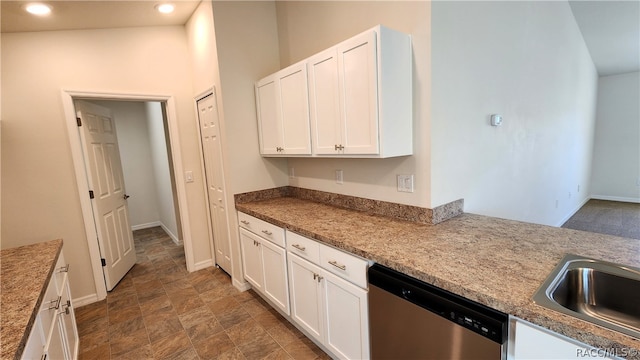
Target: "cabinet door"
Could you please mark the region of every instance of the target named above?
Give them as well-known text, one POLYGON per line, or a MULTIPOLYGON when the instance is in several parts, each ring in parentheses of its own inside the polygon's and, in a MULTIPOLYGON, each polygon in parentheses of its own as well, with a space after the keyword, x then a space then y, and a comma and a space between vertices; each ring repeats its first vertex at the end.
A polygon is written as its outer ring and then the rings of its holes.
POLYGON ((277 87, 277 78, 274 74, 258 82, 255 87, 257 112, 259 132, 260 150, 261 154, 279 154, 278 149, 283 146, 282 135, 282 126, 280 121, 278 92, 277 87))
POLYGON ((242 253, 242 258, 244 277, 254 288, 256 290, 263 293, 264 278, 261 251, 259 244, 260 238, 253 234, 243 229, 240 229, 240 237, 242 253))
POLYGON ((508 347, 509 351, 508 359, 514 360, 525 359, 538 359, 542 360, 561 359, 590 359, 601 358, 610 359, 613 357, 605 357, 597 351, 589 351, 593 348, 585 344, 526 322, 521 320, 516 320, 512 318, 510 326, 515 326, 515 339, 510 338, 508 347))
POLYGON ((266 240, 262 240, 261 244, 264 278, 264 294, 281 310, 288 315, 290 314, 289 299, 287 271, 286 255, 286 251, 266 240))
POLYGON ((289 252, 288 260, 289 266, 289 281, 291 300, 291 318, 310 335, 321 342, 323 341, 323 327, 322 304, 322 285, 318 278, 322 271, 319 267, 310 263, 289 252))
POLYGON ((309 84, 309 102, 313 152, 316 154, 329 155, 343 153, 338 148, 342 143, 341 131, 342 131, 341 123, 339 94, 338 65, 337 53, 334 47, 313 57, 308 60, 309 84))
POLYGON ((339 76, 341 109, 343 124, 343 145, 345 154, 379 154, 378 129, 377 65, 376 56, 376 34, 373 30, 341 43, 337 48, 339 76))
POLYGON ((307 75, 306 66, 304 62, 289 67, 277 73, 279 82, 277 87, 279 90, 280 113, 281 119, 284 154, 294 154, 296 155, 311 154, 310 128, 309 119, 307 75))
POLYGON ((79 338, 76 323, 74 310, 71 301, 71 297, 68 279, 68 275, 65 278, 65 285, 62 291, 61 304, 60 308, 61 310, 59 317, 66 341, 66 347, 70 358, 73 359, 77 358, 79 344, 78 340, 79 338))
POLYGON ((53 320, 49 333, 48 337, 47 342, 44 349, 44 354, 46 355, 46 359, 66 359, 70 358, 65 351, 65 339, 63 334, 63 330, 61 322, 57 315, 53 320))
POLYGON ((344 359, 364 359, 369 358, 368 308, 367 291, 348 282, 332 274, 325 272, 323 282, 325 282, 325 296, 324 300, 325 308, 326 340, 325 345, 337 356, 344 359))
POLYGON ((42 316, 38 315, 34 323, 32 330, 28 339, 25 346, 21 359, 27 360, 34 359, 41 359, 45 345, 45 335, 42 329, 40 318, 42 316))

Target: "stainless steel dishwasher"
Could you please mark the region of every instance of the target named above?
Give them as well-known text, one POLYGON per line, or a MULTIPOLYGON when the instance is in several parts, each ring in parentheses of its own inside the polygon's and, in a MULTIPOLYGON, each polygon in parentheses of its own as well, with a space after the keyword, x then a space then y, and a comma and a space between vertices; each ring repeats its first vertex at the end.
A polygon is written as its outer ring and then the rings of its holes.
POLYGON ((376 264, 368 269, 369 287, 369 315, 371 358, 376 359, 498 359, 505 358, 508 329, 508 315, 487 307, 388 268, 376 264))

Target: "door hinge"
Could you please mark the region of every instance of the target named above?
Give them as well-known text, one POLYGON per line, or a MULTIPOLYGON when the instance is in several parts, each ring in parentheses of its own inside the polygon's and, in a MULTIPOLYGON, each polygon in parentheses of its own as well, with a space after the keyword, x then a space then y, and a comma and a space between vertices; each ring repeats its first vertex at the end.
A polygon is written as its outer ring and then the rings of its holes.
POLYGON ((106 259, 102 258, 101 259, 101 263, 104 268, 106 265, 106 259))
POLYGON ((76 118, 77 126, 81 127, 79 126, 82 126, 82 122, 80 117, 78 117, 76 118))
POLYGON ((94 193, 91 189, 89 192, 89 195, 90 199, 94 199, 94 193))

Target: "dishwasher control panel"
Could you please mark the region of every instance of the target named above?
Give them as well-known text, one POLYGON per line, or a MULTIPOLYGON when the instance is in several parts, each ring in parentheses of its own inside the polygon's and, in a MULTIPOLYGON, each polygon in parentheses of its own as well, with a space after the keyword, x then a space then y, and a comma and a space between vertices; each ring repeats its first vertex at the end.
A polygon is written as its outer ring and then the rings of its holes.
POLYGON ((450 311, 449 315, 449 319, 468 329, 487 337, 496 341, 500 341, 502 329, 500 328, 496 329, 492 324, 488 324, 482 321, 476 319, 468 315, 463 314, 459 312, 454 311, 450 311))

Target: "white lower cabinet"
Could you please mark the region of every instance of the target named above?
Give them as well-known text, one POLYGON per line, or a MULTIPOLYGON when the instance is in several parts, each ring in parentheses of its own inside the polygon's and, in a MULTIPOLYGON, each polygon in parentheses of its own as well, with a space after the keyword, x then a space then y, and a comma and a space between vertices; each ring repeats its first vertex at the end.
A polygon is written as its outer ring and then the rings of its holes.
POLYGON ((318 341, 322 342, 324 333, 322 308, 323 310, 323 286, 321 282, 318 278, 323 271, 317 266, 293 254, 289 253, 288 261, 289 266, 291 304, 291 319, 318 341))
POLYGON ((252 285, 253 289, 265 296, 270 301, 273 306, 277 307, 284 313, 288 315, 289 310, 288 278, 287 274, 286 251, 285 249, 258 235, 241 227, 240 234, 244 276, 247 281, 252 285))
MULTIPOLYGON (((320 244, 320 258, 334 258, 329 255, 323 256, 325 252, 340 252, 342 260, 350 259, 342 263, 335 260, 326 260, 327 264, 315 264, 302 258, 292 251, 288 251, 288 258, 290 282, 291 310, 291 319, 311 336, 324 346, 336 357, 342 359, 369 359, 368 305, 367 290, 351 282, 351 277, 366 276, 366 265, 366 261, 335 249, 320 244), (336 267, 347 274, 349 281, 324 269, 325 265, 329 267, 336 267), (365 274, 360 274, 350 270, 360 268, 365 274), (364 267, 352 266, 351 262, 364 264, 364 267)), ((287 244, 293 243, 298 246, 301 242, 299 235, 287 232, 287 244)))
POLYGON ((325 272, 324 304, 326 336, 325 345, 335 354, 344 359, 364 359, 369 358, 368 308, 367 291, 335 276, 325 272))
POLYGON ((517 318, 511 316, 510 323, 510 332, 508 348, 508 360, 517 360, 534 359, 547 360, 564 359, 568 360, 573 359, 619 359, 615 355, 611 353, 612 349, 607 353, 607 349, 596 349, 588 345, 517 318))
POLYGON ((66 264, 62 252, 55 266, 54 272, 47 287, 42 304, 22 355, 22 359, 51 359, 55 360, 62 359, 78 359, 78 334, 68 281, 68 272, 69 268, 66 264))
POLYGON ((368 261, 340 250, 324 245, 313 240, 288 231, 249 215, 238 212, 244 277, 259 294, 334 358, 343 359, 366 359, 370 358, 368 319, 368 304, 366 276, 368 261))

